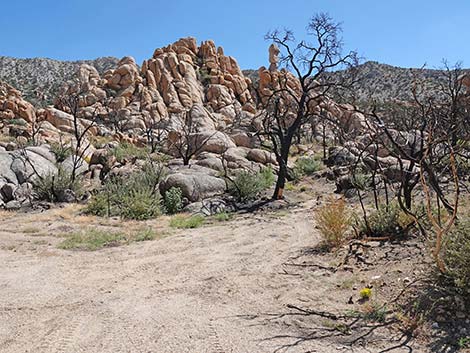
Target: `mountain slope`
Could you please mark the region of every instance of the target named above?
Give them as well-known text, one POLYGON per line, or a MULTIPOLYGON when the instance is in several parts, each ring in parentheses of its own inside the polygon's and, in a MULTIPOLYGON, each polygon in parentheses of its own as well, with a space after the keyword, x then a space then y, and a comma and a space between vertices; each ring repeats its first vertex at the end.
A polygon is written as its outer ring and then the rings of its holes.
MULTIPOLYGON (((354 95, 358 102, 363 102, 373 100, 384 102, 392 100, 398 100, 407 101, 412 100, 412 86, 413 80, 416 75, 422 79, 424 79, 424 83, 427 88, 435 87, 446 81, 446 74, 445 70, 431 69, 403 68, 371 61, 370 61, 357 66, 357 77, 359 81, 354 86, 354 95)), ((255 83, 258 79, 258 72, 255 70, 243 70, 243 73, 255 83)), ((344 71, 337 71, 328 74, 335 76, 340 76, 344 74, 344 71)), ((338 101, 342 101, 341 97, 334 95, 334 98, 338 101)), ((468 69, 463 69, 461 73, 470 72, 468 69)))
MULTIPOLYGON (((359 82, 354 85, 354 93, 356 98, 359 102, 363 102, 373 100, 384 102, 394 100, 408 101, 413 99, 412 92, 413 80, 417 77, 427 89, 438 89, 439 85, 445 83, 447 78, 447 73, 445 70, 431 69, 405 68, 397 67, 370 61, 358 66, 358 74, 359 82)), ((342 75, 344 72, 339 71, 331 74, 336 75, 342 75)), ((469 69, 462 69, 460 73, 469 72, 469 69)))
POLYGON ((104 57, 93 60, 71 61, 62 61, 43 58, 22 59, 0 56, 0 81, 6 82, 22 92, 25 99, 37 106, 44 106, 50 104, 57 93, 62 84, 73 76, 81 64, 88 64, 93 66, 101 73, 116 66, 118 59, 111 57, 104 57))

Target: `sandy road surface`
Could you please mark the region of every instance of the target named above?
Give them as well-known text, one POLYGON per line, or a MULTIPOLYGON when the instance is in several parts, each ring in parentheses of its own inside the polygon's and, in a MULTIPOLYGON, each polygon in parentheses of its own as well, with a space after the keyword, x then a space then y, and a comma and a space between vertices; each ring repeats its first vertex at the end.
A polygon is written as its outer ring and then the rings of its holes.
MULTIPOLYGON (((311 220, 311 204, 282 215, 251 215, 218 225, 212 225, 189 231, 182 231, 162 239, 92 252, 59 250, 54 245, 54 238, 48 243, 32 240, 36 238, 19 233, 21 214, 0 222, 0 352, 197 352, 219 353, 238 352, 243 353, 272 352, 293 340, 284 335, 295 335, 297 321, 269 320, 271 314, 285 313, 288 303, 315 303, 319 307, 334 307, 338 301, 346 303, 348 294, 332 291, 332 284, 320 269, 301 276, 287 274, 284 263, 304 249, 318 242, 311 220)), ((326 341, 314 340, 279 351, 297 352, 338 352, 339 347, 326 341)), ((45 217, 35 225, 46 230, 54 224, 45 217)))

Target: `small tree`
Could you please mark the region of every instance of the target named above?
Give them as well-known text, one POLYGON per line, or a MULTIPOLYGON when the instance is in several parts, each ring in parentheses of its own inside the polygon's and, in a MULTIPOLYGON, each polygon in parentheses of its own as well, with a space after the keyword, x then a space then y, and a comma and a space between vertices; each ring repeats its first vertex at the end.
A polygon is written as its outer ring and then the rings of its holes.
POLYGON ((80 90, 77 91, 74 86, 69 86, 65 92, 58 98, 57 103, 58 108, 72 115, 73 125, 73 129, 72 134, 74 139, 71 140, 72 160, 71 183, 74 183, 77 176, 78 169, 82 166, 85 154, 91 144, 87 141, 86 137, 91 128, 95 126, 98 118, 97 109, 94 110, 91 118, 86 120, 79 118, 80 103, 83 98, 83 92, 80 90))
POLYGON ((350 52, 346 55, 342 55, 342 43, 339 37, 342 28, 326 14, 319 14, 312 17, 307 27, 307 34, 313 38, 312 42, 304 40, 296 42, 293 33, 288 30, 280 31, 276 30, 269 33, 264 37, 278 46, 280 50, 280 62, 287 70, 276 71, 277 75, 276 85, 269 96, 263 100, 263 133, 269 137, 279 166, 279 170, 273 199, 279 199, 283 198, 283 192, 288 171, 287 166, 290 148, 293 142, 294 137, 298 135, 303 127, 317 112, 316 108, 331 92, 333 88, 345 88, 351 84, 351 77, 343 76, 339 78, 326 74, 333 70, 357 66, 357 56, 355 52, 350 52))
POLYGON ((208 134, 200 131, 199 127, 191 113, 193 110, 187 110, 182 113, 180 119, 181 125, 176 128, 178 129, 167 127, 168 135, 169 148, 174 151, 178 157, 182 158, 184 166, 189 165, 190 160, 199 153, 202 152, 207 143, 213 138, 217 131, 208 134))

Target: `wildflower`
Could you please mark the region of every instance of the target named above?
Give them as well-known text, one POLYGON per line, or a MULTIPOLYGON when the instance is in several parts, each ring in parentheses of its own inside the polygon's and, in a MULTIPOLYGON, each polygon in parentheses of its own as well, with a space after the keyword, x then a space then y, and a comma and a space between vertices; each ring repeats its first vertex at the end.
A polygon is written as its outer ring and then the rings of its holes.
POLYGON ((359 294, 361 298, 367 300, 365 299, 370 299, 370 298, 372 295, 372 290, 370 288, 366 287, 362 289, 361 289, 359 294))

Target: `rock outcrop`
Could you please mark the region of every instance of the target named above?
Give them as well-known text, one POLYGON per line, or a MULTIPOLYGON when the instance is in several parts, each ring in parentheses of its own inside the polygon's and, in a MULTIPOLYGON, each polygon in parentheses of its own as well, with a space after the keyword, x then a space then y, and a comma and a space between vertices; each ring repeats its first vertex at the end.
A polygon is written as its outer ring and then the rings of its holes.
MULTIPOLYGON (((132 57, 125 57, 101 72, 91 63, 80 64, 74 79, 63 85, 53 105, 37 109, 23 99, 20 92, 6 84, 0 83, 0 135, 8 136, 8 141, 0 141, 0 181, 5 185, 1 202, 17 201, 14 195, 25 195, 30 188, 32 168, 43 174, 57 171, 54 158, 42 148, 26 148, 36 162, 29 165, 14 150, 32 141, 36 144, 59 142, 74 146, 76 135, 84 134, 82 147, 88 146, 78 173, 89 173, 91 180, 97 180, 116 169, 115 160, 106 150, 96 150, 89 142, 99 137, 111 141, 144 146, 157 141, 161 152, 181 159, 181 154, 175 146, 194 145, 199 141, 205 141, 197 150, 191 168, 185 167, 174 168, 161 186, 162 193, 174 186, 180 187, 188 200, 194 202, 223 193, 226 187, 225 181, 217 176, 228 170, 234 173, 241 169, 259 170, 264 165, 277 165, 275 156, 261 147, 264 137, 259 133, 263 126, 262 115, 267 98, 280 88, 280 82, 287 80, 287 85, 294 94, 301 92, 300 81, 286 69, 278 69, 280 49, 274 44, 269 47, 269 68, 260 67, 256 83, 245 76, 234 58, 225 54, 223 49, 210 40, 198 44, 194 38, 183 38, 172 44, 155 50, 152 57, 146 60, 139 66, 132 57)), ((373 133, 365 118, 350 105, 340 105, 328 98, 314 99, 308 108, 314 117, 324 113, 347 134, 361 135, 373 133)), ((72 162, 69 158, 62 163, 62 169, 70 170, 72 162)))

